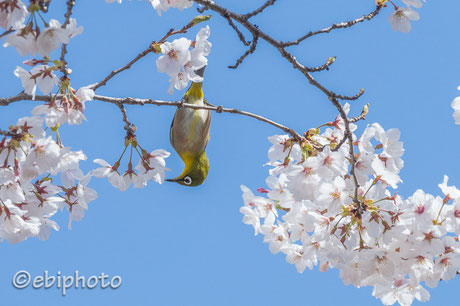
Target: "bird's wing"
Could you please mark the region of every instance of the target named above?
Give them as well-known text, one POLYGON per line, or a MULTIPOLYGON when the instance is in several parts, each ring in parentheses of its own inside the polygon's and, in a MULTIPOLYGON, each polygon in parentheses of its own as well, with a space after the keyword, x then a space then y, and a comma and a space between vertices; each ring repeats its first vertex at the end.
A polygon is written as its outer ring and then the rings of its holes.
POLYGON ((176 116, 174 116, 171 123, 169 135, 171 145, 174 147, 174 135, 173 130, 174 120, 176 116))
POLYGON ((207 136, 204 148, 206 148, 207 145, 210 138, 210 132, 209 134, 210 129, 211 119, 211 111, 208 111, 207 116, 205 123, 205 129, 204 127, 206 138, 207 136))

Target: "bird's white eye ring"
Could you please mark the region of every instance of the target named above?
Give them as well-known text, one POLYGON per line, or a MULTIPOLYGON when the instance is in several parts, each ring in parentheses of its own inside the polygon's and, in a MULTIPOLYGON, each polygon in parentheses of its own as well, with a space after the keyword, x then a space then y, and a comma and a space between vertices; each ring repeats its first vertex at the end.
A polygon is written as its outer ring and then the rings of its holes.
POLYGON ((183 180, 186 185, 190 185, 192 183, 192 179, 188 176, 185 176, 183 180))

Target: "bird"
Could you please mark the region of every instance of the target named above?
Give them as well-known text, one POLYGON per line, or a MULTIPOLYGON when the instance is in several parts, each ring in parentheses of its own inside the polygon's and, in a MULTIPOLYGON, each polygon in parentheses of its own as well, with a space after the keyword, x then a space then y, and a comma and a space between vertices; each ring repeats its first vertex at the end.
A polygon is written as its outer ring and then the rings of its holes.
MULTIPOLYGON (((200 186, 205 180, 209 170, 209 162, 205 150, 209 140, 209 135, 211 119, 211 111, 203 109, 195 109, 183 107, 179 107, 176 111, 171 124, 170 133, 170 140, 171 144, 184 163, 184 170, 179 176, 173 179, 166 179, 170 182, 175 182, 181 185, 188 186, 200 186)), ((182 99, 184 103, 202 106, 209 105, 204 98, 202 86, 202 82, 192 82, 182 99)), ((202 78, 206 66, 194 72, 202 78)))

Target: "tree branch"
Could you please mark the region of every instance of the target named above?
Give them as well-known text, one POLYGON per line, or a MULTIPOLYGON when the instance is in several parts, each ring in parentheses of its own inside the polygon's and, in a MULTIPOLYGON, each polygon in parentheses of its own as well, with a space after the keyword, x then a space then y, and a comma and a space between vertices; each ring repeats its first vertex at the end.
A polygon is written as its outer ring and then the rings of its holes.
POLYGON ((15 31, 12 29, 8 29, 10 30, 7 30, 1 34, 0 35, 0 39, 5 36, 15 31))
POLYGON ((0 135, 8 137, 14 137, 18 135, 17 133, 12 132, 8 131, 0 130, 0 135))
MULTIPOLYGON (((6 106, 12 103, 27 100, 32 100, 32 96, 25 93, 26 92, 22 92, 14 96, 6 98, 1 98, 0 96, 0 105, 2 106, 6 106)), ((51 96, 36 96, 36 99, 34 100, 41 101, 47 101, 47 102, 51 101, 51 96), (37 97, 42 97, 42 99, 37 99, 37 97)))
POLYGON ((93 86, 92 87, 93 90, 97 90, 100 87, 106 85, 106 83, 116 75, 121 72, 128 69, 135 63, 139 60, 144 57, 151 52, 152 52, 152 45, 149 46, 149 47, 140 53, 133 59, 127 64, 118 69, 114 70, 101 81, 97 83, 93 86))
POLYGON ((262 12, 269 6, 274 5, 274 3, 277 1, 275 0, 267 0, 264 5, 257 9, 252 12, 248 13, 243 16, 247 19, 248 19, 256 15, 257 15, 262 12))
POLYGON ((253 34, 253 38, 252 43, 250 47, 237 61, 234 65, 230 66, 228 66, 228 68, 235 69, 243 62, 246 57, 254 52, 257 46, 258 38, 258 36, 254 35, 253 34))
MULTIPOLYGON (((67 68, 67 63, 65 59, 65 56, 67 52, 66 46, 68 45, 63 43, 61 49, 60 61, 62 65, 61 68, 61 72, 65 75, 63 76, 67 76, 68 73, 67 68)), ((72 14, 72 10, 75 4, 75 0, 67 0, 67 10, 64 16, 65 16, 65 21, 61 28, 65 29, 65 28, 70 22, 70 18, 72 14)))
POLYGON ((176 31, 174 29, 170 29, 158 42, 154 41, 149 45, 149 47, 140 53, 133 59, 129 63, 118 69, 114 70, 101 81, 90 87, 94 90, 96 90, 100 87, 106 85, 106 83, 116 75, 121 72, 128 69, 135 63, 139 60, 144 57, 151 52, 155 52, 155 47, 163 43, 171 36, 182 33, 186 33, 190 28, 196 25, 195 18, 191 21, 181 29, 176 31))
POLYGON ((116 104, 120 110, 122 114, 123 120, 123 121, 125 124, 124 128, 127 132, 128 131, 132 124, 131 123, 128 119, 127 116, 126 111, 123 104, 121 103, 116 103, 116 104))
MULTIPOLYGON (((217 112, 218 113, 228 113, 237 114, 250 117, 269 124, 284 131, 296 140, 300 140, 302 137, 292 129, 262 116, 253 113, 232 108, 225 108, 222 106, 211 106, 209 105, 201 106, 193 104, 183 103, 183 101, 167 101, 151 99, 144 99, 127 97, 125 98, 119 98, 97 95, 95 95, 93 100, 111 103, 117 105, 123 113, 123 121, 128 124, 132 124, 128 120, 123 105, 150 105, 167 106, 182 107, 194 109, 204 109, 217 112)), ((15 102, 27 100, 32 100, 32 96, 23 92, 14 96, 6 98, 0 98, 0 105, 5 106, 15 102)), ((46 96, 42 95, 36 95, 34 101, 50 102, 53 97, 49 95, 46 96)), ((55 97, 60 97, 60 94, 55 97)))
POLYGON ((382 7, 378 5, 375 10, 368 14, 356 19, 344 22, 339 23, 335 23, 329 27, 321 30, 315 31, 311 31, 303 36, 294 41, 290 41, 282 43, 284 47, 286 47, 300 44, 303 41, 313 36, 320 34, 328 33, 336 29, 342 29, 351 27, 366 20, 370 20, 374 18, 374 17, 378 15, 382 7))
POLYGON ((326 62, 326 63, 318 67, 311 68, 307 68, 308 71, 311 72, 317 72, 325 70, 329 70, 329 68, 335 61, 335 57, 330 57, 326 62))
POLYGON ((303 73, 310 83, 319 89, 324 93, 330 98, 349 98, 346 96, 338 95, 332 91, 327 89, 317 81, 313 77, 309 72, 310 67, 309 69, 303 65, 290 53, 286 50, 282 42, 275 39, 261 30, 258 26, 248 21, 244 16, 245 15, 238 14, 227 9, 210 0, 192 0, 199 4, 203 5, 209 9, 214 11, 220 14, 225 18, 229 17, 238 22, 254 35, 255 35, 264 40, 274 47, 280 52, 281 56, 288 60, 293 66, 296 69, 303 73))
POLYGON ((245 46, 248 46, 252 43, 248 41, 247 41, 242 33, 234 23, 232 19, 228 16, 222 15, 228 22, 229 25, 233 28, 240 40, 245 46))
POLYGON ((350 119, 349 118, 350 123, 354 123, 361 120, 364 120, 367 114, 368 113, 362 113, 361 115, 354 117, 350 119))
POLYGON ((183 101, 166 101, 150 99, 143 99, 127 97, 128 98, 118 98, 95 95, 94 100, 102 101, 119 105, 119 104, 126 105, 149 105, 147 104, 162 106, 169 106, 182 107, 194 109, 203 109, 217 112, 218 113, 228 113, 237 114, 250 117, 269 124, 278 128, 291 135, 294 139, 299 140, 302 138, 299 134, 292 129, 289 128, 272 120, 256 114, 232 108, 225 108, 222 106, 212 106, 208 105, 202 106, 194 104, 183 103, 183 101))
POLYGON ((365 91, 364 88, 361 88, 359 92, 355 95, 354 96, 350 96, 338 95, 336 94, 333 96, 341 100, 346 100, 353 101, 358 99, 363 95, 365 91))

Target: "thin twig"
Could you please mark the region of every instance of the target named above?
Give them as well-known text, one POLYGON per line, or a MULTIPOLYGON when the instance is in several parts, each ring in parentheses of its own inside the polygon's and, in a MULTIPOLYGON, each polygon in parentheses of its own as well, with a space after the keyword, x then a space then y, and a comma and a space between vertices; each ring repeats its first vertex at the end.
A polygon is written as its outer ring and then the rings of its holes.
POLYGON ((234 23, 232 19, 228 16, 223 15, 223 16, 228 22, 228 23, 234 30, 237 34, 240 40, 246 46, 248 46, 252 43, 248 41, 247 41, 243 34, 242 33, 234 23))
POLYGON ((97 83, 93 86, 92 87, 93 90, 97 90, 100 87, 106 85, 109 80, 119 73, 130 68, 131 66, 139 60, 144 57, 151 52, 152 52, 152 46, 150 45, 149 47, 140 53, 132 60, 129 63, 118 69, 114 70, 101 81, 97 83))
POLYGON ((5 31, 4 33, 0 34, 0 39, 4 36, 5 36, 15 31, 11 28, 11 29, 5 31))
POLYGON ((192 27, 196 24, 192 19, 189 23, 179 30, 175 31, 174 29, 170 29, 158 42, 155 41, 150 44, 149 47, 140 53, 133 59, 129 63, 118 69, 114 70, 101 81, 92 86, 92 90, 96 90, 100 87, 106 85, 106 83, 116 75, 121 72, 128 69, 135 63, 144 57, 151 52, 155 52, 155 46, 163 43, 171 36, 182 33, 185 33, 192 27))
POLYGON ((356 122, 361 120, 365 120, 365 118, 367 114, 368 113, 362 113, 361 115, 354 117, 350 119, 349 120, 350 123, 356 123, 356 122))
POLYGON ((303 41, 313 36, 320 34, 328 33, 336 29, 342 29, 351 27, 366 20, 370 20, 374 18, 374 17, 378 15, 382 7, 378 5, 375 10, 368 14, 356 19, 344 22, 339 23, 335 23, 329 27, 316 31, 311 31, 296 40, 282 43, 284 47, 286 47, 300 44, 303 41))
POLYGON ((260 13, 264 11, 267 7, 272 5, 277 1, 275 0, 268 0, 259 8, 255 10, 254 11, 244 15, 245 18, 247 19, 259 14, 260 13))
MULTIPOLYGON (((365 120, 365 118, 368 112, 364 110, 363 110, 361 114, 358 116, 351 118, 348 119, 348 122, 351 123, 355 123, 361 120, 365 120)), ((345 134, 344 136, 338 144, 332 151, 338 151, 342 145, 347 141, 345 140, 349 140, 349 135, 345 134)), ((368 108, 368 105, 367 106, 368 108)))
MULTIPOLYGON (((32 96, 27 94, 23 92, 20 93, 14 96, 6 98, 1 98, 0 96, 0 106, 6 106, 12 103, 27 100, 32 100, 32 96)), ((35 97, 47 97, 43 99, 38 99, 38 101, 47 101, 47 102, 51 101, 51 97, 49 96, 37 96, 35 97), (49 97, 49 101, 48 98, 48 97, 49 97)))
POLYGON ((125 124, 124 128, 127 132, 129 130, 132 124, 131 123, 128 119, 127 116, 126 111, 124 107, 123 103, 114 103, 117 105, 121 112, 122 113, 123 121, 125 124))
POLYGON ((231 69, 236 69, 242 63, 246 57, 254 52, 257 46, 258 38, 258 36, 257 35, 253 35, 253 38, 252 43, 250 47, 237 61, 234 65, 230 66, 227 67, 231 69))
POLYGON ((348 100, 353 101, 358 99, 363 95, 365 91, 364 88, 361 88, 359 92, 355 95, 354 96, 350 96, 338 95, 336 94, 333 96, 341 100, 348 100))
POLYGON ((1 135, 9 137, 14 137, 18 136, 18 134, 13 132, 8 131, 0 130, 0 135, 1 135))
POLYGON ((338 151, 341 147, 346 141, 348 139, 347 135, 344 135, 344 136, 335 148, 331 150, 334 152, 338 151))
MULTIPOLYGON (((67 52, 66 46, 68 45, 63 43, 61 49, 60 61, 62 65, 61 66, 61 72, 65 75, 63 76, 67 76, 68 73, 67 68, 67 63, 65 59, 65 56, 67 52)), ((70 22, 70 18, 72 14, 72 10, 75 4, 75 0, 67 0, 67 10, 64 16, 65 16, 65 21, 61 28, 65 29, 65 28, 70 22)))
POLYGON ((205 13, 203 12, 207 10, 207 8, 205 7, 200 7, 202 8, 198 7, 197 6, 197 10, 200 14, 205 13))
POLYGON ((307 71, 312 72, 317 72, 325 70, 329 70, 329 67, 334 63, 335 59, 335 57, 330 57, 325 64, 322 65, 318 67, 310 68, 306 67, 307 71))
POLYGON ((330 98, 331 101, 336 107, 339 111, 341 118, 343 119, 345 128, 344 139, 347 139, 349 143, 349 155, 351 167, 350 173, 351 173, 355 186, 353 201, 357 206, 359 216, 361 216, 363 212, 363 208, 360 201, 358 199, 358 195, 359 183, 355 172, 356 164, 356 158, 354 154, 353 139, 353 135, 350 129, 350 122, 347 116, 343 107, 336 98, 330 98))

